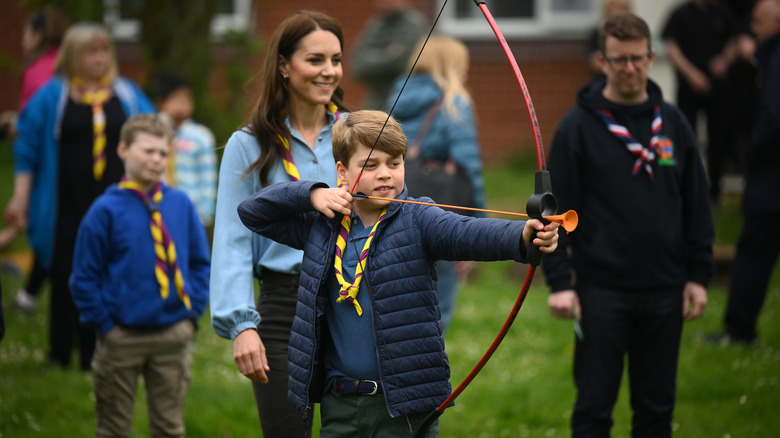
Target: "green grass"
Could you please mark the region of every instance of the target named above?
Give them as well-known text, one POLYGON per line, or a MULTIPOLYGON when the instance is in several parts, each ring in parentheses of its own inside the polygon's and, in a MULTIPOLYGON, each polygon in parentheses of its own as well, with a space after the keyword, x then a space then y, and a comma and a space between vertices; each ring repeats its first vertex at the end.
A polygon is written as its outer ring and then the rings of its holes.
MULTIPOLYGON (((441 418, 441 437, 568 437, 568 424, 575 393, 572 377, 573 336, 571 323, 550 317, 546 306, 547 290, 540 276, 534 283, 523 308, 505 340, 482 372, 441 418)), ((780 416, 773 411, 780 402, 780 321, 776 312, 780 307, 780 273, 776 270, 760 321, 760 343, 754 348, 709 346, 698 340, 702 334, 720 329, 727 293, 721 283, 710 288, 710 305, 703 319, 685 324, 679 369, 677 406, 674 422, 675 436, 698 438, 776 437, 780 432, 780 416)), ((92 385, 89 375, 78 371, 46 370, 40 368, 46 354, 47 307, 45 302, 29 317, 13 306, 12 299, 22 280, 11 271, 3 270, 1 276, 7 333, 0 345, 0 437, 90 437, 94 430, 92 385)), ((195 341, 191 388, 187 400, 186 420, 189 437, 260 437, 250 383, 235 370, 230 342, 216 337, 205 314, 195 341)), ((495 336, 514 302, 526 271, 525 266, 509 263, 480 263, 471 280, 461 288, 456 315, 446 341, 455 385, 466 376, 495 336)), ((532 161, 520 156, 505 167, 486 171, 488 194, 493 208, 523 210, 526 196, 532 192, 532 161)), ((715 219, 719 243, 732 244, 738 235, 740 221, 735 202, 720 208, 715 219)), ((625 382, 615 412, 614 438, 630 437, 630 410, 625 382)), ((0 144, 0 206, 10 197, 10 154, 5 144, 0 144)), ((139 391, 136 405, 133 437, 148 436, 143 391, 139 391)), ((24 247, 23 239, 14 247, 24 247)))

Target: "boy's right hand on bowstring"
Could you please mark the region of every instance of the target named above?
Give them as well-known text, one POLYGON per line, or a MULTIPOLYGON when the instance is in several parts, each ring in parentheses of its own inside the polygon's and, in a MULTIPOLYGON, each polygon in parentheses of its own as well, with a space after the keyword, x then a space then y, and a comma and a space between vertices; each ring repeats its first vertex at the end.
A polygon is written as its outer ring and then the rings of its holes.
POLYGON ((335 218, 337 214, 350 215, 352 211, 352 203, 354 199, 352 195, 344 188, 328 188, 320 187, 311 190, 311 202, 314 208, 329 218, 335 218))

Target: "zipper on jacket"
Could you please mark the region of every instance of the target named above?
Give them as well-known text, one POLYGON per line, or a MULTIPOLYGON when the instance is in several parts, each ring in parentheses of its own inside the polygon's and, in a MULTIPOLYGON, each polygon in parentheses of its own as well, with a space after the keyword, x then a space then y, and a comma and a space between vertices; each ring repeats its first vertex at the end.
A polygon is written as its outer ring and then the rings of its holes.
MULTIPOLYGON (((385 382, 385 377, 383 371, 382 361, 379 354, 380 336, 382 341, 381 345, 386 349, 391 369, 393 359, 389 354, 386 343, 376 327, 376 313, 373 286, 371 282, 372 273, 371 266, 371 262, 375 253, 382 235, 380 231, 384 229, 384 224, 380 224, 374 238, 374 242, 377 246, 372 245, 369 256, 366 261, 366 269, 364 275, 364 280, 370 294, 368 294, 371 306, 371 326, 375 343, 374 352, 376 356, 380 383, 385 382)), ((387 390, 385 393, 385 406, 389 415, 394 418, 391 412, 389 399, 387 390)), ((397 389, 401 402, 403 411, 403 397, 400 392, 400 387, 397 389)), ((394 370, 390 370, 394 375, 394 370)))
MULTIPOLYGON (((332 252, 328 257, 322 274, 319 280, 319 283, 315 291, 313 307, 314 313, 314 319, 313 323, 315 332, 312 341, 313 345, 312 358, 312 365, 309 371, 309 379, 308 384, 305 389, 306 400, 305 400, 307 408, 304 410, 304 420, 308 412, 312 411, 311 394, 311 388, 314 377, 315 371, 319 365, 318 346, 318 330, 319 326, 318 309, 318 298, 323 285, 326 281, 329 270, 328 266, 333 265, 332 261, 335 256, 335 252, 332 252)), ((338 235, 339 230, 334 231, 332 225, 327 248, 335 247, 336 240, 334 236, 338 235)), ((330 388, 326 388, 323 381, 323 393, 320 400, 330 388)))
POLYGON ((308 403, 303 413, 303 417, 304 435, 305 438, 311 438, 311 430, 312 428, 310 424, 313 419, 313 414, 312 416, 308 415, 313 412, 313 406, 308 403))
MULTIPOLYGON (((366 272, 364 273, 367 289, 371 306, 371 321, 372 333, 375 343, 374 351, 377 362, 379 377, 379 382, 382 384, 384 392, 384 385, 381 383, 385 380, 384 377, 382 363, 379 353, 379 333, 376 328, 376 314, 373 290, 369 277, 371 276, 367 260, 366 267, 366 272)), ((385 403, 388 413, 390 413, 389 403, 387 395, 385 391, 385 403)), ((387 348, 386 344, 383 341, 382 345, 387 348)), ((388 359, 392 361, 392 357, 388 359)))

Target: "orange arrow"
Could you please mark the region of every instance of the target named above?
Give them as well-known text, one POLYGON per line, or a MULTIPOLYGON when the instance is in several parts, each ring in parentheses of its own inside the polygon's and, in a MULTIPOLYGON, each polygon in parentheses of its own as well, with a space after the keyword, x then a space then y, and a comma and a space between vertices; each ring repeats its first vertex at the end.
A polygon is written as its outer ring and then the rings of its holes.
MULTIPOLYGON (((498 214, 525 217, 529 215, 520 213, 495 210, 458 206, 444 204, 428 203, 419 201, 415 201, 369 196, 361 192, 358 192, 352 195, 359 200, 369 199, 396 202, 422 205, 426 205, 463 210, 484 212, 498 214)), ((550 221, 558 223, 568 232, 574 231, 578 224, 578 215, 575 210, 570 210, 562 214, 546 216, 544 218, 550 221)))

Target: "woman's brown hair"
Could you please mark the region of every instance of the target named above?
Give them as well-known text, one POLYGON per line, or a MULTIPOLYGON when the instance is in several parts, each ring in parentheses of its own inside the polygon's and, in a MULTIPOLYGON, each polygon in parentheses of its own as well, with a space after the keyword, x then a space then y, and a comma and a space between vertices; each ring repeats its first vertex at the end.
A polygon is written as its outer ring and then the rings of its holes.
MULTIPOLYGON (((246 169, 247 173, 257 169, 262 186, 269 186, 268 175, 273 164, 283 146, 279 136, 291 141, 291 133, 285 123, 290 91, 280 72, 279 66, 280 58, 289 59, 297 47, 300 40, 317 29, 334 33, 343 49, 343 36, 341 26, 335 18, 323 13, 312 11, 298 11, 279 24, 268 43, 263 66, 257 79, 261 85, 260 93, 245 129, 255 137, 261 150, 259 158, 246 169)), ((330 100, 339 108, 343 108, 343 90, 338 86, 330 100)))

